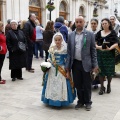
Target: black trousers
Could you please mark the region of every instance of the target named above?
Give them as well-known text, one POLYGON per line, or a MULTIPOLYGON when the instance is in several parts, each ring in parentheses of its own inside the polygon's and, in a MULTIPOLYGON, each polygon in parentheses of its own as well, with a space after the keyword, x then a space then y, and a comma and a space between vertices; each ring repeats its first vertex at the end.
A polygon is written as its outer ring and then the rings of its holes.
POLYGON ((11 78, 22 78, 22 69, 12 69, 11 72, 11 78))
POLYGON ((1 77, 1 72, 3 65, 5 57, 5 54, 0 54, 0 82, 2 78, 1 77))
POLYGON ((46 49, 45 54, 45 62, 47 62, 48 57, 49 53, 46 49))
POLYGON ((32 64, 33 54, 33 50, 34 46, 33 48, 34 44, 33 43, 29 43, 31 44, 28 44, 28 49, 26 55, 27 53, 26 58, 26 69, 29 70, 32 68, 32 64))
POLYGON ((74 60, 72 68, 73 78, 74 83, 76 90, 77 88, 78 103, 83 104, 87 104, 85 105, 89 104, 92 104, 91 97, 91 87, 92 81, 90 76, 90 72, 85 72, 82 64, 82 61, 74 60))

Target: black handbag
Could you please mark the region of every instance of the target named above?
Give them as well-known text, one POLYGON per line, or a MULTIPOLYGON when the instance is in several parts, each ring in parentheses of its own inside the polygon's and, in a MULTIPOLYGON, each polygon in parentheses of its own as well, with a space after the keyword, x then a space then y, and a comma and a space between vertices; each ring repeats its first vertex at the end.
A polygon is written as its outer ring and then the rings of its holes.
POLYGON ((18 42, 18 46, 20 51, 25 52, 26 50, 26 45, 22 42, 18 42))
POLYGON ((21 52, 26 52, 26 44, 18 40, 18 39, 15 33, 13 32, 15 36, 18 41, 18 47, 21 52))

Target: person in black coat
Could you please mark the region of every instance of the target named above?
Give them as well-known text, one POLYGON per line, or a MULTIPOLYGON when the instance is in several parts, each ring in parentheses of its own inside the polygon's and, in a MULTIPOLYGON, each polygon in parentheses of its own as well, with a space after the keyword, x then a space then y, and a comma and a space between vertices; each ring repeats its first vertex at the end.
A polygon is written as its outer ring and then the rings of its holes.
POLYGON ((13 82, 14 80, 15 82, 16 78, 20 80, 23 80, 22 75, 22 68, 26 67, 26 52, 23 52, 19 49, 18 44, 19 41, 24 43, 27 47, 26 42, 26 41, 24 33, 20 30, 17 29, 18 23, 16 20, 12 20, 10 24, 11 24, 11 27, 12 29, 8 31, 6 38, 7 42, 7 47, 9 51, 9 69, 11 69, 11 77, 13 82))
POLYGON ((34 13, 32 13, 30 14, 28 19, 29 19, 25 24, 23 28, 23 30, 25 34, 27 41, 28 48, 27 53, 26 66, 26 70, 29 72, 34 73, 34 69, 32 67, 32 61, 34 49, 34 46, 36 38, 36 31, 35 26, 36 28, 35 24, 36 16, 34 13))
POLYGON ((48 55, 49 55, 48 50, 50 46, 51 42, 52 44, 52 40, 54 33, 54 25, 53 27, 54 23, 53 21, 48 21, 44 32, 43 33, 43 49, 45 52, 45 60, 47 63, 48 55))

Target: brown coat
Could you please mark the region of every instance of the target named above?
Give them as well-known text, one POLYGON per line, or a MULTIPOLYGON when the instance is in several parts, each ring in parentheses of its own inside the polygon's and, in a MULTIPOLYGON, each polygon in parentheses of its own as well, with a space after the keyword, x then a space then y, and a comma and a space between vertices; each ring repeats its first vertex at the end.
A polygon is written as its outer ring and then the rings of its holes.
POLYGON ((43 50, 48 51, 49 48, 52 41, 53 35, 54 35, 54 31, 49 31, 51 30, 46 31, 46 29, 43 33, 43 50))

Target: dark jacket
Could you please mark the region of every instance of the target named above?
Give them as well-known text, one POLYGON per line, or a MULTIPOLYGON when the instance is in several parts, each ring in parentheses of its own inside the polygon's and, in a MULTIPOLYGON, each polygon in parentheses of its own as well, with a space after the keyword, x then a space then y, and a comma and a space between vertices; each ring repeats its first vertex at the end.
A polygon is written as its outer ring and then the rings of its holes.
POLYGON ((23 30, 27 40, 28 45, 29 44, 33 44, 33 40, 31 39, 35 28, 35 24, 30 20, 28 20, 25 24, 23 30))
POLYGON ((22 31, 20 30, 9 30, 6 37, 7 43, 7 47, 9 51, 9 69, 18 69, 22 68, 26 66, 26 52, 22 52, 19 50, 18 43, 20 41, 26 44, 26 40, 24 35, 22 31))
POLYGON ((47 31, 45 30, 43 33, 43 50, 48 51, 49 48, 52 41, 53 35, 54 35, 54 31, 49 31, 51 30, 47 31))
POLYGON ((54 27, 56 31, 56 32, 60 32, 62 34, 65 41, 66 43, 68 39, 68 31, 67 27, 63 24, 59 22, 56 22, 54 26, 54 27))

